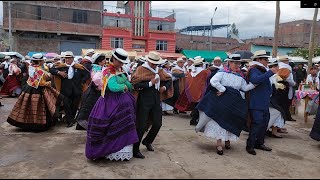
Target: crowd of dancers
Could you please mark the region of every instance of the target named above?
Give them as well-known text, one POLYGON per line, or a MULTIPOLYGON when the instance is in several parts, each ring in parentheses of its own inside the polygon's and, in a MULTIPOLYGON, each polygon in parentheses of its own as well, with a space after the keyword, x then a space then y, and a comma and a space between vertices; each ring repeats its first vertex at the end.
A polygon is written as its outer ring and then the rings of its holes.
MULTIPOLYGON (((276 61, 270 61, 265 50, 255 52, 251 62, 244 61, 239 54, 231 54, 224 60, 216 56, 211 63, 207 63, 199 56, 187 59, 184 55, 173 61, 162 59, 159 52, 151 51, 145 56, 136 57, 134 61, 129 60, 128 53, 123 49, 117 48, 112 51, 112 56, 108 57, 102 53, 97 53, 92 49, 87 50, 86 55, 80 62, 75 62, 73 53, 69 51, 63 52, 58 56, 48 60, 40 53, 32 56, 21 62, 6 56, 0 56, 3 62, 0 67, 2 87, 0 92, 1 96, 17 96, 18 99, 8 117, 7 122, 12 125, 30 131, 41 132, 53 127, 59 121, 65 122, 67 127, 74 127, 78 130, 86 130, 87 136, 85 154, 87 158, 93 160, 101 158, 106 158, 112 160, 128 160, 134 157, 142 159, 146 157, 140 152, 140 144, 144 145, 150 151, 154 151, 153 143, 162 125, 162 116, 169 114, 169 110, 176 114, 190 112, 190 125, 195 125, 196 133, 203 132, 204 136, 216 140, 216 150, 218 155, 224 155, 224 149, 231 149, 231 141, 237 141, 242 131, 249 132, 246 149, 249 154, 256 155, 255 149, 269 151, 273 150, 264 144, 265 135, 276 138, 282 138, 281 133, 288 133, 284 126, 286 121, 293 121, 290 112, 295 86, 305 79, 297 80, 295 69, 290 65, 288 56, 279 56, 276 61)), ((312 135, 319 137, 319 120, 316 119, 312 135)), ((319 76, 316 81, 312 75, 310 83, 319 84, 319 76)))

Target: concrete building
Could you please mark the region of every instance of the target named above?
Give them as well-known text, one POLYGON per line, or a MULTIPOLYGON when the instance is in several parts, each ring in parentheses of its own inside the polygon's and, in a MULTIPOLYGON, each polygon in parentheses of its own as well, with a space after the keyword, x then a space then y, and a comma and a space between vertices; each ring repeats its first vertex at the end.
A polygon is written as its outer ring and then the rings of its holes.
MULTIPOLYGON (((102 30, 102 21, 103 1, 11 1, 11 8, 13 40, 13 50, 19 52, 24 55, 31 51, 46 52, 54 52, 59 53, 63 51, 69 50, 73 51, 75 55, 81 55, 81 48, 100 48, 101 44, 102 30)), ((3 1, 3 11, 4 13, 3 26, 6 31, 9 31, 8 6, 8 1, 3 1)))
POLYGON ((104 6, 103 19, 103 26, 102 49, 109 50, 120 47, 128 51, 147 52, 154 50, 165 53, 174 53, 176 48, 175 15, 174 11, 168 12, 152 10, 150 1, 118 1, 117 6, 104 6))
MULTIPOLYGON (((272 42, 270 43, 257 43, 249 42, 247 43, 242 45, 231 49, 230 48, 228 52, 231 53, 237 51, 244 50, 254 52, 260 50, 264 50, 266 51, 268 55, 272 55, 272 42)), ((278 55, 287 55, 293 51, 294 50, 298 48, 299 48, 299 46, 289 45, 278 45, 278 55)))
MULTIPOLYGON (((210 40, 208 36, 192 35, 177 33, 177 39, 176 44, 177 48, 182 49, 180 48, 187 50, 209 50, 210 48, 210 40)), ((238 42, 237 40, 232 38, 216 37, 212 37, 212 50, 225 51, 229 50, 229 49, 237 47, 241 45, 243 43, 238 42)))
MULTIPOLYGON (((278 32, 279 38, 279 44, 284 45, 291 45, 308 48, 309 44, 311 28, 312 24, 312 20, 306 20, 302 19, 304 20, 300 20, 283 23, 280 23, 279 28, 279 34, 278 32)), ((317 21, 317 25, 315 29, 315 43, 318 47, 320 44, 320 21, 317 21)))

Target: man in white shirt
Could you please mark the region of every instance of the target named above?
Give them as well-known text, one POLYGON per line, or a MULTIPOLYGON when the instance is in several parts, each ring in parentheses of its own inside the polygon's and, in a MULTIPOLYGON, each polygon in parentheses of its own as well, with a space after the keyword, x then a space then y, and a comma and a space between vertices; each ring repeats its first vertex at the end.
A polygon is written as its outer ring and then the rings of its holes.
POLYGON ((319 77, 317 75, 317 69, 314 67, 313 66, 310 70, 310 74, 307 76, 306 83, 310 85, 312 85, 318 89, 319 89, 319 77))

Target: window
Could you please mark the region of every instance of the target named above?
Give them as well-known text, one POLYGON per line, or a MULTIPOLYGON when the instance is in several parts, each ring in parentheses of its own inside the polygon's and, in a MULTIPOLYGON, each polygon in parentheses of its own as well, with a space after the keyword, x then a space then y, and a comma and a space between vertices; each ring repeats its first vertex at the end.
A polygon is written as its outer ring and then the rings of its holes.
POLYGON ((83 10, 74 10, 73 13, 73 21, 71 22, 78 23, 87 23, 87 11, 83 10))
POLYGON ((268 51, 265 53, 269 56, 270 56, 270 52, 268 51))
POLYGON ((41 20, 41 6, 37 6, 37 19, 40 20, 41 20))
POLYGON ((161 30, 163 30, 162 25, 163 24, 161 24, 157 26, 157 30, 163 31, 161 30))
POLYGON ((157 40, 156 43, 156 50, 165 51, 167 51, 167 41, 159 40, 157 40))
POLYGON ((111 38, 111 48, 123 48, 123 38, 111 38))
POLYGON ((137 44, 132 44, 132 48, 135 49, 145 49, 145 45, 137 44))

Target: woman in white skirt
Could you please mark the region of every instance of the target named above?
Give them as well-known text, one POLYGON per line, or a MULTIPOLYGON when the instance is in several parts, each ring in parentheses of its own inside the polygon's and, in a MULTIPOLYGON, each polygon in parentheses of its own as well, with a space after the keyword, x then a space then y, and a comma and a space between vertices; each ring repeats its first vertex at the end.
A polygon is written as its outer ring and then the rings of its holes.
POLYGON ((240 55, 236 54, 231 54, 227 60, 228 64, 224 69, 219 71, 211 78, 210 83, 213 88, 206 94, 197 107, 199 111, 199 121, 196 127, 196 132, 203 131, 205 136, 218 140, 217 141, 217 152, 219 155, 223 155, 222 141, 225 141, 225 148, 230 150, 230 141, 237 141, 241 131, 245 127, 248 111, 245 99, 240 95, 240 90, 246 92, 256 87, 251 83, 247 83, 240 69, 241 61, 242 61, 240 55))
MULTIPOLYGON (((285 117, 286 113, 285 112, 286 104, 282 103, 283 102, 287 99, 287 95, 289 90, 289 83, 284 80, 285 79, 290 75, 290 71, 284 68, 280 68, 277 74, 275 74, 269 78, 271 84, 273 88, 273 93, 270 102, 269 113, 270 111, 270 117, 267 130, 272 129, 272 131, 267 133, 269 136, 275 138, 282 138, 282 136, 278 135, 277 130, 283 128, 285 123, 285 117)), ((274 66, 278 66, 278 65, 277 61, 272 63, 268 64, 269 68, 272 68, 274 66)))
MULTIPOLYGON (((163 101, 161 103, 162 110, 162 114, 164 115, 168 115, 169 113, 166 111, 170 111, 174 109, 171 105, 168 104, 163 101)), ((171 69, 171 63, 167 60, 165 60, 165 62, 162 66, 163 70, 173 78, 172 76, 171 69)))

